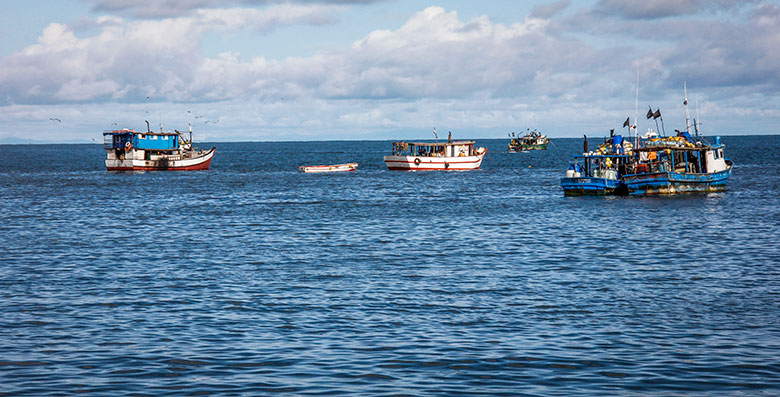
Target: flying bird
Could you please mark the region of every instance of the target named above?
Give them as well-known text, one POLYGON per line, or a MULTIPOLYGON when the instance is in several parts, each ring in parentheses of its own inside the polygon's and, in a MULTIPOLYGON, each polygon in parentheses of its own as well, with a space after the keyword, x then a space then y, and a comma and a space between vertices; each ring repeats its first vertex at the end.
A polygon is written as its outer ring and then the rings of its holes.
POLYGON ((110 125, 117 125, 117 123, 115 122, 110 125))
POLYGON ((58 118, 49 118, 49 120, 60 122, 62 121, 58 118))

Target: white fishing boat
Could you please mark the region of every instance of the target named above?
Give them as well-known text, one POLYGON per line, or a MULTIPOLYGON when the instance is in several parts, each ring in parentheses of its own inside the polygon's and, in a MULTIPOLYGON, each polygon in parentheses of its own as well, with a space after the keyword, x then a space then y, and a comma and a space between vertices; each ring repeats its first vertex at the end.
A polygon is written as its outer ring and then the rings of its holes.
POLYGON ((358 163, 344 163, 346 164, 327 165, 299 166, 298 168, 300 172, 309 173, 319 173, 342 172, 347 172, 354 171, 358 168, 358 163))
POLYGON ((479 169, 487 151, 485 147, 475 148, 475 141, 461 141, 438 142, 394 142, 392 155, 384 156, 384 160, 389 170, 418 171, 430 171, 437 170, 441 171, 468 170, 479 169))
POLYGON ((147 132, 138 132, 131 129, 104 131, 104 147, 107 152, 105 163, 108 171, 174 171, 207 170, 215 153, 215 148, 200 150, 192 147, 192 130, 188 141, 180 131, 170 132, 163 132, 162 130, 158 133, 150 131, 147 120, 147 132))

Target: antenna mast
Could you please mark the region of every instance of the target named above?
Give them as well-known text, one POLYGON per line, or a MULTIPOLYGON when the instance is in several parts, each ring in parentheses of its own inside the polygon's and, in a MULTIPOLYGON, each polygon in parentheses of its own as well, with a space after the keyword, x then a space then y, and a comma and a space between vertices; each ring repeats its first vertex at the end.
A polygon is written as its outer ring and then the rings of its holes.
POLYGON ((698 96, 697 94, 695 98, 696 102, 696 114, 695 125, 695 129, 697 136, 697 138, 700 134, 700 123, 701 125, 699 114, 698 100, 698 96))
POLYGON ((691 130, 690 117, 688 108, 687 93, 687 82, 684 81, 684 104, 686 115, 686 131, 690 134, 691 130))
POLYGON ((635 121, 634 125, 635 141, 635 148, 638 148, 639 143, 638 142, 638 102, 639 80, 639 71, 637 67, 636 74, 636 85, 635 108, 635 121))

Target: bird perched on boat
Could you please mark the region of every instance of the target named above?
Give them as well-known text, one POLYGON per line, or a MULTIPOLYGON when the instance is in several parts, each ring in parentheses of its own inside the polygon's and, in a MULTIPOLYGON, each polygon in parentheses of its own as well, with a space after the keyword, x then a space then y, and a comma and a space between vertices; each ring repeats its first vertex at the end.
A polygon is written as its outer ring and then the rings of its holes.
POLYGON ((62 121, 58 118, 49 118, 49 120, 60 122, 62 121))

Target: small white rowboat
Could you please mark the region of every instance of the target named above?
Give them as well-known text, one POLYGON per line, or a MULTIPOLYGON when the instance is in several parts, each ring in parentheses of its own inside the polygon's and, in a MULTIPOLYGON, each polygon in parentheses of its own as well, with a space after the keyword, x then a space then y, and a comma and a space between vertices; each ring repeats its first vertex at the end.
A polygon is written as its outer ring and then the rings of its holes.
POLYGON ((318 173, 339 172, 343 172, 354 171, 358 168, 358 163, 346 163, 348 164, 327 165, 305 166, 299 166, 299 171, 306 173, 318 173))

